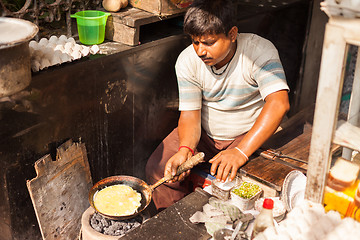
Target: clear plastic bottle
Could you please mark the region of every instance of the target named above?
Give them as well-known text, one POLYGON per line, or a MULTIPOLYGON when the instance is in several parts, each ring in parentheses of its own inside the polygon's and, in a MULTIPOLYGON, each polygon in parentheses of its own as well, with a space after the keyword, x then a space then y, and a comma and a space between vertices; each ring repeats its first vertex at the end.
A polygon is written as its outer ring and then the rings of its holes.
POLYGON ((274 225, 274 220, 272 211, 273 209, 274 203, 272 199, 266 198, 263 203, 263 207, 260 213, 256 218, 254 222, 254 225, 253 230, 251 235, 251 239, 254 239, 258 233, 263 232, 266 228, 275 226, 274 225))

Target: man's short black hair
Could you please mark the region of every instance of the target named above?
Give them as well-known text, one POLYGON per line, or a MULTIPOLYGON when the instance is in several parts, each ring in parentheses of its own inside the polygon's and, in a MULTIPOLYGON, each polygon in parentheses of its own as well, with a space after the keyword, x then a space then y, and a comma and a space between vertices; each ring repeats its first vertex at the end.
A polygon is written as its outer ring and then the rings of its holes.
POLYGON ((185 15, 184 22, 184 32, 192 36, 199 36, 207 34, 223 34, 227 35, 231 28, 235 26, 236 18, 235 14, 236 10, 232 0, 194 0, 194 1, 187 11, 185 15))

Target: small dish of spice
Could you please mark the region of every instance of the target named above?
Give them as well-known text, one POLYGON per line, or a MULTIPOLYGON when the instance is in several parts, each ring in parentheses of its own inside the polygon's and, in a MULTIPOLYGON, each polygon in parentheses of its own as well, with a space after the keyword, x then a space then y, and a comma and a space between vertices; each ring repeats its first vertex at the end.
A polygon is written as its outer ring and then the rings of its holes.
POLYGON ((255 201, 259 198, 263 191, 260 186, 254 183, 250 182, 244 181, 237 187, 232 189, 230 195, 231 193, 231 200, 242 210, 248 210, 253 208, 254 206, 255 201))

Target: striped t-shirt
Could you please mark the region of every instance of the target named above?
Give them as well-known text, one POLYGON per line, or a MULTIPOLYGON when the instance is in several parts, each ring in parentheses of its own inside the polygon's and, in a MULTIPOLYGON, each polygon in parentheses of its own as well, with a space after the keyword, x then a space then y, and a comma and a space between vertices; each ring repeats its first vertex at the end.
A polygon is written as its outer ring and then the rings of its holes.
MULTIPOLYGON (((179 93, 179 110, 183 111, 196 110, 201 109, 202 126, 209 136, 214 139, 223 140, 231 140, 240 135, 250 130, 262 110, 266 96, 280 90, 289 90, 281 63, 276 49, 271 42, 254 34, 242 33, 237 36, 237 47, 236 52, 224 73, 220 75, 215 75, 209 66, 204 63, 197 55, 192 45, 183 50, 177 60, 175 67, 178 81, 179 93)), ((226 65, 215 71, 220 74, 226 67, 226 65)))

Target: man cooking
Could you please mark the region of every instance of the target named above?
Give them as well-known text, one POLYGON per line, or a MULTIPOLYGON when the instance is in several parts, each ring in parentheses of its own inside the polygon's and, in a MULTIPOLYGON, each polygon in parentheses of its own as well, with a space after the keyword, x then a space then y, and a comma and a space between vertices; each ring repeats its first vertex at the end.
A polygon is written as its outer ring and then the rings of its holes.
MULTIPOLYGON (((160 144, 149 159, 146 168, 147 180, 151 185, 168 173, 175 175, 177 168, 197 151, 205 153, 205 157, 211 164, 210 173, 222 181, 234 179, 239 168, 247 162, 249 157, 275 132, 289 108, 288 92, 289 88, 286 82, 285 75, 276 49, 271 42, 254 34, 246 33, 238 33, 238 29, 235 24, 235 8, 230 0, 195 0, 186 13, 184 20, 184 31, 192 38, 192 44, 182 51, 177 60, 175 67, 178 82, 179 94, 179 108, 181 112, 177 127, 160 144)), ((159 187, 154 191, 153 200, 158 210, 164 209, 179 200, 191 191, 183 179, 189 175, 189 171, 177 177, 172 181, 159 187)))

